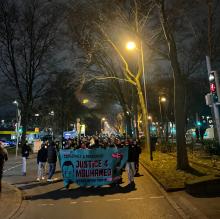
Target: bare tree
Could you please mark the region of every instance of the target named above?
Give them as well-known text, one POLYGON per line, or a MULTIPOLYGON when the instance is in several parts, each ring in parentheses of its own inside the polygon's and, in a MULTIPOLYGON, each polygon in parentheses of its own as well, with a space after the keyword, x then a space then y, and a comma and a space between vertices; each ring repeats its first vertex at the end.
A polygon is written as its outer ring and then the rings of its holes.
POLYGON ((23 1, 7 0, 0 0, 0 48, 1 52, 0 57, 0 69, 9 82, 11 87, 17 94, 15 98, 19 99, 22 115, 22 119, 21 124, 23 128, 22 140, 24 143, 28 121, 31 114, 34 101, 37 98, 42 94, 48 78, 48 71, 47 66, 48 60, 53 57, 49 55, 52 50, 58 23, 58 14, 61 15, 58 8, 53 4, 49 2, 38 0, 27 0, 23 1))

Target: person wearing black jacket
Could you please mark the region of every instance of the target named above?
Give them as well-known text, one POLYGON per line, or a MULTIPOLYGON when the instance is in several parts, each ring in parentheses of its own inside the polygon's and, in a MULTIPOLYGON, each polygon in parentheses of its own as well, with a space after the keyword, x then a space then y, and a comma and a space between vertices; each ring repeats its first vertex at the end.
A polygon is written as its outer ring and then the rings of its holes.
POLYGON ((55 147, 55 143, 53 142, 51 142, 48 147, 48 158, 47 156, 49 166, 49 170, 48 177, 47 181, 50 182, 52 182, 53 181, 52 176, 54 175, 56 167, 57 155, 56 149, 55 147))
POLYGON ((1 183, 3 172, 4 162, 8 160, 8 155, 7 151, 3 146, 2 142, 0 142, 0 193, 2 189, 1 183))
POLYGON ((29 146, 28 147, 27 143, 26 141, 22 147, 22 152, 21 150, 22 156, 22 175, 25 176, 26 176, 26 161, 29 156, 29 154, 31 150, 29 146))
POLYGON ((139 171, 139 157, 141 153, 141 148, 139 143, 136 139, 135 141, 134 139, 133 144, 135 148, 135 173, 136 171, 135 176, 140 176, 139 171))
POLYGON ((135 174, 135 166, 136 154, 135 147, 132 142, 131 139, 130 141, 126 141, 125 144, 128 148, 128 159, 126 165, 126 170, 128 174, 128 179, 129 185, 131 188, 135 188, 134 176, 135 174))
POLYGON ((44 180, 45 178, 46 166, 47 158, 48 154, 47 147, 46 145, 42 144, 41 148, 38 152, 37 157, 38 170, 37 175, 37 181, 40 181, 41 179, 44 180))

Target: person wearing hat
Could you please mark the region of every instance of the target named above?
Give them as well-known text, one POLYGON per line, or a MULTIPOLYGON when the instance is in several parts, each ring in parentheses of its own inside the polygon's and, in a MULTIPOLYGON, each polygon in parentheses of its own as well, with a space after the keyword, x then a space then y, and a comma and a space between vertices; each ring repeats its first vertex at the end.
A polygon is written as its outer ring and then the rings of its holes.
POLYGON ((7 151, 3 146, 3 144, 0 140, 0 193, 2 189, 1 180, 2 182, 3 169, 5 161, 9 160, 8 159, 8 155, 7 151))

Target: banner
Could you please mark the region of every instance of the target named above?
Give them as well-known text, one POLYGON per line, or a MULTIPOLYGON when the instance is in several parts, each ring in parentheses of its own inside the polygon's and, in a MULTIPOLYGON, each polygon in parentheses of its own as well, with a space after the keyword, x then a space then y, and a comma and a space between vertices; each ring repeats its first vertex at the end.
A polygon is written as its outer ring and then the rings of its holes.
POLYGON ((120 178, 121 170, 124 166, 128 158, 128 148, 105 148, 107 149, 99 148, 94 149, 88 149, 66 150, 60 150, 59 156, 61 169, 64 181, 65 186, 69 184, 74 182, 81 186, 99 186, 109 184, 120 178))

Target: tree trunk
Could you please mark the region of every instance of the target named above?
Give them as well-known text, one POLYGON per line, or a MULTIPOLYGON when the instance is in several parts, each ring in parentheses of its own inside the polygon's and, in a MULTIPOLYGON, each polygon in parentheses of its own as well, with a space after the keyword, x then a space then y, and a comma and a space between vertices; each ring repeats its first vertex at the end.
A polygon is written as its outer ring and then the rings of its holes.
POLYGON ((152 159, 150 147, 150 136, 149 131, 148 116, 148 112, 145 101, 144 102, 144 98, 140 82, 137 79, 136 81, 136 86, 139 99, 142 113, 143 118, 144 130, 144 135, 146 136, 145 143, 145 148, 143 149, 147 149, 147 150, 150 154, 150 159, 152 159))
POLYGON ((126 137, 130 136, 128 137, 133 137, 132 131, 132 127, 131 122, 132 118, 130 114, 128 115, 126 111, 125 116, 126 130, 126 134, 127 136, 126 137))
POLYGON ((185 107, 185 86, 184 81, 180 67, 180 63, 179 65, 176 43, 172 30, 168 22, 168 17, 165 10, 165 5, 164 1, 162 1, 158 3, 160 11, 160 14, 161 24, 167 44, 169 51, 169 56, 173 72, 174 84, 174 107, 176 126, 176 136, 177 158, 177 169, 185 170, 189 167, 185 139, 185 114, 186 116, 185 107))
POLYGON ((22 107, 21 118, 22 133, 21 138, 21 147, 23 147, 24 143, 25 145, 26 139, 27 130, 28 124, 29 114, 28 105, 27 107, 26 105, 22 107))
POLYGON ((176 130, 176 135, 177 155, 177 169, 185 170, 189 167, 188 160, 186 145, 185 136, 185 121, 186 116, 185 105, 185 89, 183 81, 180 79, 175 79, 174 90, 174 103, 175 107, 174 112, 175 110, 176 130))

